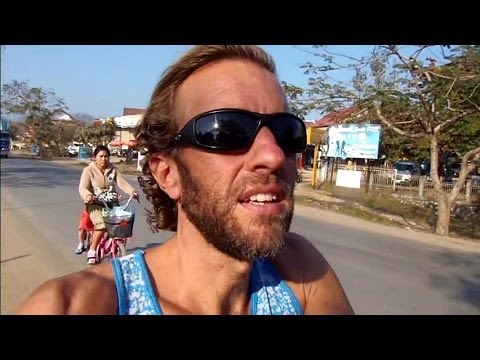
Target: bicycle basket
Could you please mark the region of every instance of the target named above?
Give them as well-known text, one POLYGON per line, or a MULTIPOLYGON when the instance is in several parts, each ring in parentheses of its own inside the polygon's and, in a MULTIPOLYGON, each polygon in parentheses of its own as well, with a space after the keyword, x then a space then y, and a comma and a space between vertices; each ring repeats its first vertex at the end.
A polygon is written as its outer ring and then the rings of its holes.
POLYGON ((126 238, 132 236, 133 230, 135 215, 133 208, 129 207, 127 202, 127 206, 115 206, 111 209, 103 208, 102 213, 105 221, 107 233, 111 237, 126 238))
POLYGON ((133 228, 135 215, 131 214, 130 215, 116 216, 112 215, 105 217, 105 221, 106 227, 107 232, 110 237, 119 238, 124 238, 131 237, 133 232, 133 228))

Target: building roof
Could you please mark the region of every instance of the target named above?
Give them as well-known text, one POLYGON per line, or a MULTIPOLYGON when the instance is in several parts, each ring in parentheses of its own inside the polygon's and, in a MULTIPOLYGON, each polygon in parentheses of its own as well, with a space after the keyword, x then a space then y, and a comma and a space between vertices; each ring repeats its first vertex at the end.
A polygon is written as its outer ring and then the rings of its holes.
POLYGON ((146 109, 134 108, 125 108, 124 107, 123 116, 134 115, 140 115, 144 113, 146 109))
POLYGON ((119 117, 114 117, 114 122, 117 127, 122 128, 135 128, 139 122, 140 122, 144 115, 140 114, 135 114, 137 115, 126 115, 119 117))
POLYGON ((63 122, 69 122, 78 123, 78 121, 69 114, 69 113, 62 109, 60 109, 53 114, 52 113, 51 119, 52 121, 63 122))
POLYGON ((310 127, 319 128, 329 127, 336 124, 342 123, 346 120, 353 114, 354 114, 357 109, 353 107, 349 108, 342 109, 334 112, 333 112, 314 122, 310 127))

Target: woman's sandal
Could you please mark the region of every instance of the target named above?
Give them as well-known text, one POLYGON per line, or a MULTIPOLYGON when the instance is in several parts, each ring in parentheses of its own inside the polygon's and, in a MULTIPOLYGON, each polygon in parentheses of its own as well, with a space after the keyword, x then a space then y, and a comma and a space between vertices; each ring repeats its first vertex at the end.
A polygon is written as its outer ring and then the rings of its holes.
POLYGON ((97 261, 96 254, 95 250, 88 250, 87 255, 87 262, 89 265, 93 265, 97 264, 97 261))
POLYGON ((79 243, 75 251, 76 254, 81 254, 85 251, 87 250, 87 249, 83 243, 79 243))

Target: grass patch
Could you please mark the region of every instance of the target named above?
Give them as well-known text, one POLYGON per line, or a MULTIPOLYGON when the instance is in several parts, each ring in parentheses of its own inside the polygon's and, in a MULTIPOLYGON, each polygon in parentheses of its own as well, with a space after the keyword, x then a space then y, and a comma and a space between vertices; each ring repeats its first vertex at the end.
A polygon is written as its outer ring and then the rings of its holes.
POLYGON ((295 199, 297 203, 309 206, 312 206, 323 209, 336 212, 354 217, 360 218, 365 220, 387 225, 403 227, 405 226, 403 223, 390 219, 386 216, 379 215, 367 209, 364 209, 353 204, 347 202, 342 204, 325 202, 310 198, 310 197, 302 195, 295 195, 295 199))
POLYGON ((470 224, 456 218, 451 219, 450 228, 450 232, 457 235, 467 237, 471 239, 478 240, 480 240, 480 224, 470 224))
POLYGON ((392 196, 390 192, 379 189, 369 190, 368 194, 365 193, 365 189, 354 189, 332 186, 328 190, 333 196, 347 201, 354 202, 373 210, 374 211, 401 217, 412 220, 418 223, 428 224, 428 220, 434 215, 433 210, 425 207, 412 204, 405 200, 402 200, 392 196))
MULTIPOLYGON (((406 199, 399 198, 392 195, 400 193, 378 189, 369 190, 368 194, 365 193, 365 189, 353 189, 333 186, 327 183, 318 188, 323 192, 335 198, 344 200, 346 204, 335 204, 335 206, 342 209, 333 209, 333 210, 372 221, 394 225, 400 225, 403 220, 403 226, 408 226, 413 223, 424 231, 434 232, 436 226, 437 216, 433 208, 417 205, 410 202, 406 199), (388 215, 396 217, 398 221, 388 221, 388 215)), ((450 235, 455 236, 467 237, 476 240, 480 240, 480 221, 468 221, 464 220, 460 217, 450 217, 450 235)), ((317 205, 330 210, 333 207, 323 204, 319 205, 320 201, 316 201, 317 205)), ((312 204, 312 201, 306 203, 312 204)))

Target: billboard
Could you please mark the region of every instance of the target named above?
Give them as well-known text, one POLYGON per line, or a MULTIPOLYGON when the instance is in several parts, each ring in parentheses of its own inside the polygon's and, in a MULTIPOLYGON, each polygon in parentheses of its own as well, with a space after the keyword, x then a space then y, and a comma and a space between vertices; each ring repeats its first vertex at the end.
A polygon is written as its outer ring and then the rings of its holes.
POLYGON ((339 157, 344 159, 349 158, 378 159, 379 146, 381 130, 381 125, 373 124, 345 124, 332 126, 328 129, 328 146, 327 157, 339 157))

